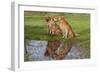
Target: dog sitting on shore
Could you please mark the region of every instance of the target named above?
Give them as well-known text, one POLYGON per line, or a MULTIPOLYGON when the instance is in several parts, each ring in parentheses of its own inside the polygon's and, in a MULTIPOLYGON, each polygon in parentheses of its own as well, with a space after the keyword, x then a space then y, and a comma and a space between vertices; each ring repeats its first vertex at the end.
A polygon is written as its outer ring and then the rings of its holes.
POLYGON ((53 21, 54 21, 56 25, 58 25, 59 28, 62 32, 63 37, 66 38, 74 38, 76 35, 73 30, 71 26, 67 21, 68 20, 65 20, 64 16, 55 16, 57 17, 53 17, 53 21), (57 23, 56 24, 56 22, 57 22, 57 23))
POLYGON ((54 19, 56 17, 50 16, 52 17, 45 17, 46 22, 47 22, 49 33, 51 35, 61 35, 62 34, 61 30, 57 27, 55 22, 54 19))
POLYGON ((47 23, 49 32, 49 34, 54 35, 63 35, 64 38, 73 38, 78 34, 75 34, 71 26, 67 21, 68 20, 65 20, 64 16, 52 16, 50 17, 46 17, 45 19, 47 23))

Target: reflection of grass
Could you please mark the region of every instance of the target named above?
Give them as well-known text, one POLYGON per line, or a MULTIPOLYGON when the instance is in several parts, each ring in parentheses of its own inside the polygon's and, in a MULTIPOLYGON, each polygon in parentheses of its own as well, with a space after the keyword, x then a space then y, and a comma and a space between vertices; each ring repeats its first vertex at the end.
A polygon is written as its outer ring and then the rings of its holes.
POLYGON ((43 13, 39 12, 25 12, 25 18, 24 16, 25 20, 25 28, 24 26, 25 30, 25 39, 29 39, 40 40, 61 40, 63 39, 62 36, 52 36, 48 35, 48 31, 47 24, 44 18, 46 17, 44 16, 50 16, 59 15, 63 15, 66 19, 71 25, 74 31, 80 35, 75 39, 77 39, 76 41, 79 46, 82 47, 86 48, 90 48, 90 18, 89 14, 72 13, 51 13, 43 12, 45 13, 41 12, 43 13))

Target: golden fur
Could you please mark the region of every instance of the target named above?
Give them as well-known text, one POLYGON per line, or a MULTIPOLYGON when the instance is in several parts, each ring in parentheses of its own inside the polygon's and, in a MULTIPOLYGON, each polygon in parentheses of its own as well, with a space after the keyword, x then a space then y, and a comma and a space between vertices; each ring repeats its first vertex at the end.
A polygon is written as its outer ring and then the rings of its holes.
POLYGON ((53 21, 53 17, 46 17, 45 19, 46 21, 48 26, 49 34, 54 35, 60 35, 61 33, 61 31, 57 28, 54 20, 53 21))
POLYGON ((57 16, 59 17, 55 17, 54 20, 55 22, 59 21, 58 22, 57 24, 62 32, 63 37, 67 38, 67 37, 71 38, 75 37, 75 34, 73 30, 72 29, 71 25, 67 22, 63 16, 57 16))

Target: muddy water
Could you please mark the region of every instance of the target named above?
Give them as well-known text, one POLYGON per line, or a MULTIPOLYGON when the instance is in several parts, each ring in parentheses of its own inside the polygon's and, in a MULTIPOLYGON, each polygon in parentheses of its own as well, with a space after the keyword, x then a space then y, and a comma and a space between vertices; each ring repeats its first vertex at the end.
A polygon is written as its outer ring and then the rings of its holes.
POLYGON ((25 47, 25 51, 26 51, 25 55, 28 55, 23 57, 28 59, 25 59, 25 61, 35 61, 50 60, 56 60, 71 59, 80 59, 81 57, 81 52, 79 48, 74 45, 73 44, 71 41, 44 41, 32 40, 28 40, 26 43, 25 47))

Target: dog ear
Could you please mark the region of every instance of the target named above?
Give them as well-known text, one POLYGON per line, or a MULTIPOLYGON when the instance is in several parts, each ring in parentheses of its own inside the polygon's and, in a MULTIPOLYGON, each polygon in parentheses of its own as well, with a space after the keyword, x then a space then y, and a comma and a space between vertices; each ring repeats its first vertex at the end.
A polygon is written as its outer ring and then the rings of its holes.
POLYGON ((64 16, 59 16, 59 20, 65 19, 64 16))
POLYGON ((48 22, 51 18, 48 16, 49 17, 45 17, 45 20, 48 22))

